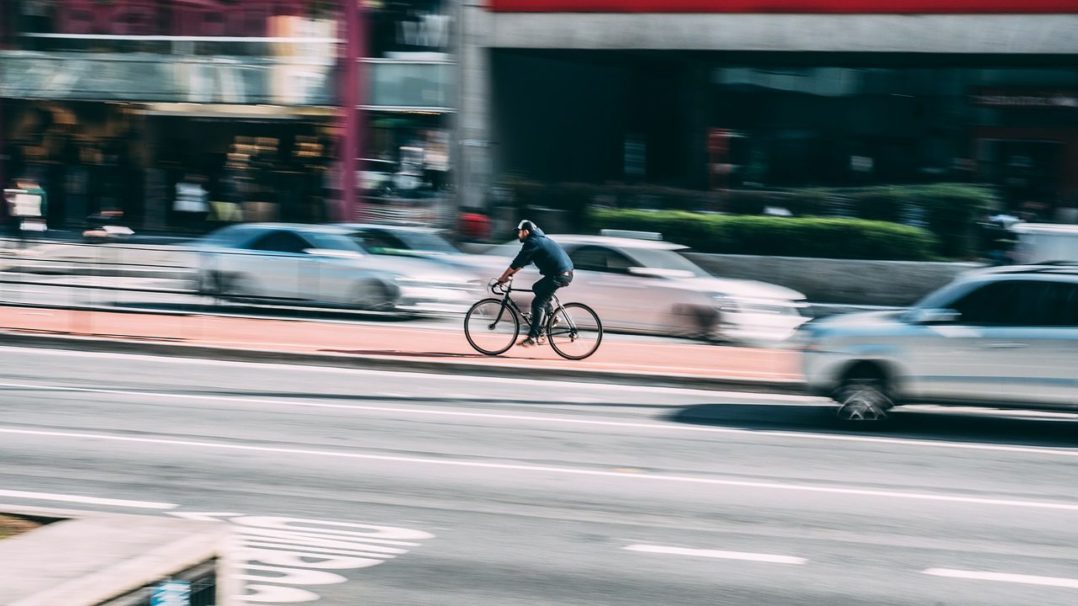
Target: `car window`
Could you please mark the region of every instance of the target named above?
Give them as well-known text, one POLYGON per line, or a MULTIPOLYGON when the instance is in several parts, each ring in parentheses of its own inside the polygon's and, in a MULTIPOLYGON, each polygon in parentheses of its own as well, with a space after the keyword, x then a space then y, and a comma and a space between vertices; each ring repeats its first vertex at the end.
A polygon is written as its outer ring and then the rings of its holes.
POLYGON ((967 294, 954 303, 952 307, 961 313, 961 324, 1007 326, 1078 326, 1078 286, 1061 282, 1038 280, 1011 280, 987 284, 967 294))
POLYGON ((254 250, 282 253, 291 253, 296 254, 301 253, 305 250, 312 247, 308 242, 296 234, 288 231, 273 231, 262 236, 253 241, 247 248, 254 250))
POLYGON ((259 230, 246 226, 238 225, 223 228, 206 236, 201 239, 200 244, 223 247, 234 247, 238 246, 259 232, 259 230))
POLYGON ((362 251, 358 243, 351 238, 341 234, 314 232, 305 233, 304 237, 310 240, 314 248, 361 253, 362 251))
POLYGON ((574 268, 580 270, 619 273, 626 273, 630 267, 634 266, 633 262, 623 254, 608 248, 596 246, 583 246, 572 251, 570 255, 574 268))
POLYGON ((955 301, 950 307, 962 314, 958 323, 973 325, 1016 325, 1020 324, 1018 300, 1018 291, 1019 283, 1014 281, 1003 281, 989 283, 979 287, 955 301))
POLYGON ((708 273, 700 267, 676 251, 639 248, 629 248, 627 252, 635 258, 634 266, 685 272, 695 277, 710 277, 708 273))
POLYGON ((1045 282, 1031 282, 1025 289, 1026 293, 1023 314, 1031 320, 1032 326, 1071 327, 1078 326, 1078 285, 1059 282, 1045 282))
POLYGON ((403 251, 407 251, 409 247, 405 242, 396 236, 387 232, 380 230, 366 230, 361 232, 356 232, 355 236, 366 250, 373 254, 382 254, 386 255, 399 254, 403 251))

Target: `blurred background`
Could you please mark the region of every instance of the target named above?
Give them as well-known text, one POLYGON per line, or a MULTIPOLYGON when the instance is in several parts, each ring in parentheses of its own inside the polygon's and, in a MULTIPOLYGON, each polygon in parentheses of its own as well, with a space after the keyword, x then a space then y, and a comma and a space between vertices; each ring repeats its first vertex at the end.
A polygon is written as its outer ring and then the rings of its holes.
MULTIPOLYGON (((928 228, 938 240, 933 252, 949 257, 977 257, 979 243, 964 228, 995 214, 1048 222, 1078 222, 1078 71, 1073 36, 1040 12, 1066 12, 1066 2, 1016 3, 1005 15, 961 14, 947 21, 890 21, 877 15, 895 7, 818 2, 790 8, 819 15, 755 14, 752 6, 691 2, 569 2, 553 0, 433 0, 340 2, 329 0, 6 0, 0 22, 0 140, 3 152, 0 180, 10 189, 18 178, 34 179, 47 192, 49 228, 79 228, 95 213, 118 210, 136 232, 203 232, 234 221, 410 220, 452 229, 468 239, 500 241, 520 215, 528 214, 556 232, 623 226, 627 218, 611 216, 595 226, 594 207, 878 219, 928 228), (209 200, 203 216, 178 210, 176 185, 201 183, 209 200)), ((974 3, 952 0, 905 11, 978 13, 974 3)))

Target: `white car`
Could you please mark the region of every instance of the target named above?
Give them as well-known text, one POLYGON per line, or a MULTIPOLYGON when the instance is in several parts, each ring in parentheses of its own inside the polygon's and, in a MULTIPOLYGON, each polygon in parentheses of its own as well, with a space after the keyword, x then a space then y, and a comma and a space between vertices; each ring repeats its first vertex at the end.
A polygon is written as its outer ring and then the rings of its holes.
POLYGON ((198 255, 197 288, 200 293, 224 298, 297 305, 328 305, 368 310, 414 312, 462 312, 481 295, 483 283, 477 274, 418 258, 393 257, 367 254, 346 229, 337 226, 261 223, 230 226, 217 231, 192 244, 198 255))
MULTIPOLYGON (((805 297, 799 292, 770 283, 715 277, 679 253, 688 248, 668 242, 616 237, 572 235, 549 235, 569 253, 575 269, 573 283, 557 293, 562 301, 578 301, 593 307, 608 330, 699 338, 707 340, 755 344, 773 344, 789 338, 808 318, 802 313, 806 307, 805 297)), ((503 260, 500 266, 505 267, 522 246, 519 242, 513 241, 487 251, 503 260)), ((515 285, 525 289, 540 276, 533 266, 518 274, 515 285)))
POLYGON ((805 325, 797 339, 803 350, 803 368, 809 392, 834 398, 839 403, 838 416, 846 421, 875 421, 885 418, 892 407, 903 404, 962 405, 1078 411, 1078 264, 1059 263, 1031 266, 1009 266, 968 272, 906 311, 856 313, 822 319, 805 325))

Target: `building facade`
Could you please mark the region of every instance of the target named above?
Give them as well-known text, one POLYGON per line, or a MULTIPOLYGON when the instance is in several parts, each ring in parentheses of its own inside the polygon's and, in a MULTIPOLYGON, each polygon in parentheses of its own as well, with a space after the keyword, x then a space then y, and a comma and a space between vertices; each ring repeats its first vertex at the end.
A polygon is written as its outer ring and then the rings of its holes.
POLYGON ((487 0, 462 7, 460 122, 462 204, 488 206, 500 181, 511 177, 558 183, 639 183, 692 190, 833 187, 962 181, 994 185, 1008 208, 1035 207, 1049 220, 1062 208, 1078 206, 1078 7, 1071 0, 487 0))
POLYGON ((357 4, 353 22, 345 21, 344 1, 327 0, 7 0, 0 10, 0 181, 6 185, 27 174, 42 183, 50 194, 50 225, 78 226, 88 215, 107 210, 121 211, 135 229, 162 230, 177 228, 174 208, 176 185, 189 180, 203 184, 211 206, 203 229, 234 220, 315 221, 356 218, 363 207, 387 203, 386 195, 428 200, 446 191, 452 64, 448 48, 449 11, 440 0, 421 2, 369 1, 357 4), (343 39, 350 30, 357 41, 356 61, 347 61, 343 39), (355 176, 345 192, 341 159, 350 157, 355 176), (374 179, 400 184, 390 192, 363 187, 374 179), (361 170, 365 158, 379 158, 378 174, 361 170))

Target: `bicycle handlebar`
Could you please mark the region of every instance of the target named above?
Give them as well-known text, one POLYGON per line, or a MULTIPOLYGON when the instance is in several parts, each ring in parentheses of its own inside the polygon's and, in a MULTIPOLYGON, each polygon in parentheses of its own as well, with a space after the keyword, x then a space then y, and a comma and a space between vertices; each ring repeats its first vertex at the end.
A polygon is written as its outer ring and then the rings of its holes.
POLYGON ((503 295, 510 291, 511 291, 512 279, 511 277, 503 284, 499 283, 497 279, 493 279, 487 284, 492 293, 498 295, 503 295))

